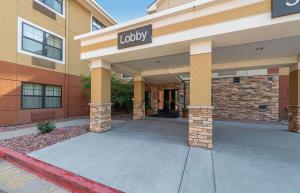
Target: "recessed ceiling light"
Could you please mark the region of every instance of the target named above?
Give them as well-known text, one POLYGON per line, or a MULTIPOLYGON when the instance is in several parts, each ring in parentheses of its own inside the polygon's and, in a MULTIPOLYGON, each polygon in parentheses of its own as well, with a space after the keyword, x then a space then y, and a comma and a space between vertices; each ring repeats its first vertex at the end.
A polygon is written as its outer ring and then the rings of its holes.
POLYGON ((264 50, 265 47, 258 47, 257 46, 256 51, 264 50))

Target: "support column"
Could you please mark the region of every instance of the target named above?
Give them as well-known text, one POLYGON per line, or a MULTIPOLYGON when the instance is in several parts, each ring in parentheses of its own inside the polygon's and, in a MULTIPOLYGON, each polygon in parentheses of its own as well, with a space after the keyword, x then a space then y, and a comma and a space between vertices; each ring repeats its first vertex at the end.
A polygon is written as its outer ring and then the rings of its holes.
POLYGON ((145 96, 145 83, 144 79, 140 76, 135 76, 134 79, 134 93, 133 110, 133 119, 136 120, 140 120, 145 119, 145 100, 144 102, 145 96))
POLYGON ((94 60, 91 64, 91 92, 90 115, 90 131, 95 132, 103 132, 111 129, 111 66, 107 63, 102 60, 94 60))
POLYGON ((213 108, 211 104, 212 93, 211 90, 212 66, 212 45, 211 40, 207 42, 195 42, 191 43, 190 48, 190 96, 189 119, 189 145, 211 149, 213 145, 212 140, 212 114, 213 108))
POLYGON ((293 65, 290 67, 289 82, 289 105, 288 109, 289 115, 289 130, 295 132, 300 132, 300 56, 298 59, 298 64, 293 65))

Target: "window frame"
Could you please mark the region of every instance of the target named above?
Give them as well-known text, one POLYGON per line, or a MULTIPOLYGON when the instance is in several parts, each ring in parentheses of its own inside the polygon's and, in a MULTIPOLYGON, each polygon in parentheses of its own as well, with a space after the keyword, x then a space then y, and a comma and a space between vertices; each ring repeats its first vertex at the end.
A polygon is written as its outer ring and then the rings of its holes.
POLYGON ((104 24, 95 17, 93 16, 91 16, 91 27, 90 25, 91 29, 91 32, 95 32, 100 30, 106 28, 105 24, 104 24), (93 30, 93 25, 94 27, 93 22, 94 24, 94 19, 100 23, 101 23, 102 28, 97 30, 93 30))
MULTIPOLYGON (((32 56, 46 60, 54 62, 60 64, 65 64, 65 38, 59 35, 44 28, 39 26, 20 17, 18 17, 18 52, 24 54, 32 56), (45 34, 49 34, 56 37, 61 39, 62 41, 62 47, 61 49, 54 47, 54 48, 62 51, 62 59, 60 60, 56 59, 43 55, 37 54, 33 52, 27 51, 23 49, 23 39, 24 29, 23 31, 24 24, 26 24, 39 30, 43 31, 43 35, 45 36, 45 34)), ((45 45, 51 47, 51 48, 54 46, 48 45, 45 38, 43 42, 41 42, 37 41, 31 38, 25 37, 27 39, 31 40, 35 42, 42 43, 43 47, 43 50, 45 45)))
POLYGON ((63 93, 62 86, 60 85, 56 85, 46 84, 31 82, 21 82, 21 110, 26 110, 43 109, 61 109, 63 106, 62 101, 63 103, 63 93), (42 107, 40 108, 24 108, 23 105, 24 104, 23 97, 27 97, 25 96, 30 97, 41 97, 42 99, 42 107), (24 95, 23 93, 23 89, 25 84, 33 84, 42 86, 42 94, 41 96, 29 95, 24 95), (46 96, 46 87, 49 86, 55 86, 60 88, 60 92, 61 96, 46 96), (46 107, 46 97, 60 98, 60 107, 46 107))
POLYGON ((61 13, 57 11, 53 8, 49 6, 43 2, 42 2, 39 0, 34 0, 35 2, 46 8, 55 13, 55 14, 60 16, 64 18, 65 20, 65 0, 61 0, 63 1, 62 4, 62 13, 61 13))

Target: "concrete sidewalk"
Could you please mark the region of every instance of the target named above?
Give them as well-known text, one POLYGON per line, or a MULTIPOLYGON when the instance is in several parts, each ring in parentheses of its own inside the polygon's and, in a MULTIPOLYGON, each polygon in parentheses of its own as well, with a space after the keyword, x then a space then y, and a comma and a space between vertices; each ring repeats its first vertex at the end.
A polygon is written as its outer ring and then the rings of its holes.
POLYGON ((179 119, 158 119, 154 118, 149 120, 113 123, 112 130, 104 133, 89 133, 29 154, 36 158, 96 181, 129 193, 255 193, 298 193, 300 181, 300 134, 287 132, 287 126, 280 124, 254 124, 231 122, 214 122, 214 151, 197 148, 191 148, 187 147, 188 123, 179 119))
POLYGON ((24 171, 7 162, 0 160, 0 193, 65 193, 69 192, 65 190, 44 180, 39 178, 24 171))
MULTIPOLYGON (((5 132, 1 132, 0 135, 0 140, 10 139, 10 138, 23 136, 26 135, 39 133, 39 132, 36 126, 34 127, 32 127, 21 129, 5 132)), ((76 119, 68 121, 67 121, 55 123, 56 124, 56 128, 61 128, 71 126, 78 126, 89 125, 89 119, 76 119)))

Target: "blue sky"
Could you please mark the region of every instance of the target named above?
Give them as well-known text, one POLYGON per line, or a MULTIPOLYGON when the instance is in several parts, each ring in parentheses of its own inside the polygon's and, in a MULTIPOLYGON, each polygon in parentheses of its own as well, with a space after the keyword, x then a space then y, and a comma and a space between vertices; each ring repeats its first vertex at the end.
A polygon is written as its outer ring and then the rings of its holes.
POLYGON ((120 23, 127 21, 144 16, 145 14, 146 16, 146 11, 147 6, 151 4, 154 0, 96 0, 108 13, 120 23))

